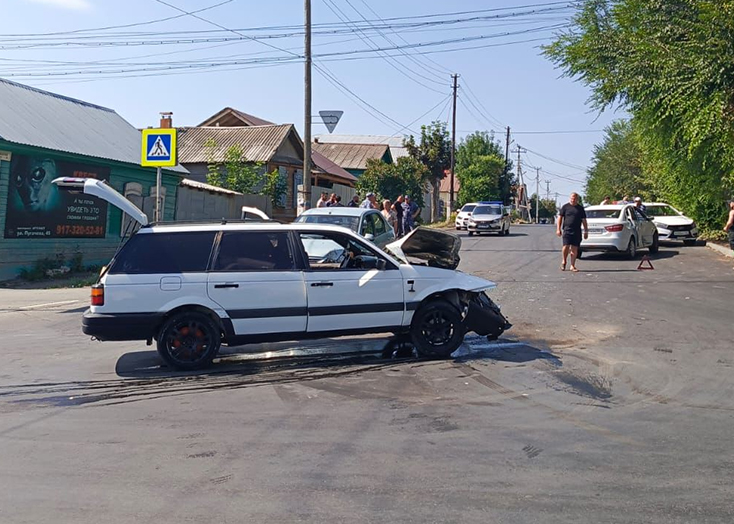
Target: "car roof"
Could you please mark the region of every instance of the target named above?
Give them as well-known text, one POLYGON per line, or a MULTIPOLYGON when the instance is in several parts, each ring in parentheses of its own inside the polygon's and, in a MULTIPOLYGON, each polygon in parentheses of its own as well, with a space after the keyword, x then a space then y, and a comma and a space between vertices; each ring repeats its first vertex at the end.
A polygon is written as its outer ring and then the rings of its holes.
POLYGON ((589 210, 621 210, 626 207, 630 206, 632 204, 611 204, 609 205, 597 205, 589 206, 584 209, 589 210))
POLYGON ((141 228, 137 233, 188 232, 227 231, 299 231, 303 230, 316 231, 348 232, 353 235, 352 229, 330 224, 297 223, 283 224, 273 221, 271 222, 237 222, 225 223, 217 222, 189 224, 183 223, 157 224, 141 228))
POLYGON ((353 216, 358 217, 366 213, 376 211, 374 212, 379 212, 377 209, 367 208, 344 207, 341 206, 337 207, 332 207, 312 208, 304 211, 301 215, 307 215, 326 216, 330 215, 341 216, 353 216))

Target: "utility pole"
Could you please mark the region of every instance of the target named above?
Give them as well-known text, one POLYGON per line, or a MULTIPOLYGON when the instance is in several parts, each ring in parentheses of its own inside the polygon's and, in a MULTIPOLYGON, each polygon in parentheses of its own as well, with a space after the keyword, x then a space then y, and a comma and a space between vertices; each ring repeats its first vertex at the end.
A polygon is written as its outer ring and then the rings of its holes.
POLYGON ((550 200, 550 185, 551 181, 549 180, 545 180, 546 186, 546 200, 550 200))
POLYGON ((454 209, 454 190, 455 168, 456 140, 456 117, 457 95, 458 85, 457 83, 459 75, 457 74, 452 74, 453 82, 453 100, 452 123, 452 136, 450 178, 450 190, 449 207, 447 211, 447 220, 450 218, 452 210, 454 209))
POLYGON ((299 199, 299 205, 302 197, 302 210, 310 209, 311 201, 311 146, 312 139, 311 135, 312 119, 312 80, 311 76, 312 72, 311 35, 311 0, 304 0, 305 28, 305 48, 304 52, 305 60, 304 80, 305 85, 304 116, 304 150, 303 173, 303 192, 299 199))
POLYGON ((527 189, 524 183, 521 162, 521 155, 522 149, 518 144, 517 151, 517 171, 521 196, 519 199, 518 206, 521 216, 524 220, 530 221, 530 216, 527 204, 527 189))
POLYGON ((536 216, 535 223, 538 224, 539 222, 539 199, 540 201, 539 192, 539 185, 540 181, 539 177, 540 169, 539 167, 536 167, 536 216))
POLYGON ((505 163, 505 167, 504 171, 505 179, 506 181, 508 179, 509 169, 509 159, 510 137, 510 126, 507 126, 506 131, 506 140, 505 163))

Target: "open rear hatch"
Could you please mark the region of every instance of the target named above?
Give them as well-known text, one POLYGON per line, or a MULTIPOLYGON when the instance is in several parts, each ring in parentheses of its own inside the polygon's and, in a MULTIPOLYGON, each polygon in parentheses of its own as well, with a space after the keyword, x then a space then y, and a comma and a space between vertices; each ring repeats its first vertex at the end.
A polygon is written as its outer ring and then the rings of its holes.
POLYGON ((459 253, 461 246, 461 239, 455 234, 442 230, 419 227, 404 237, 386 246, 387 250, 406 263, 416 263, 444 269, 456 269, 460 261, 459 253))
POLYGON ((148 218, 145 213, 104 181, 91 178, 81 178, 61 177, 53 180, 53 183, 61 190, 87 194, 101 198, 121 210, 143 226, 149 225, 148 218))

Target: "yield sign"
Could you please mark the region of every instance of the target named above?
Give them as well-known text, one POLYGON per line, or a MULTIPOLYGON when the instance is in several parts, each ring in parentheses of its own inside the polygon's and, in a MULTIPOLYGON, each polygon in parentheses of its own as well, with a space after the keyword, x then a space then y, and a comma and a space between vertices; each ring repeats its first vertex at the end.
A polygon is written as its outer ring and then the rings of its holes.
POLYGON ((318 111, 321 118, 329 133, 332 133, 338 123, 344 112, 342 111, 318 111))

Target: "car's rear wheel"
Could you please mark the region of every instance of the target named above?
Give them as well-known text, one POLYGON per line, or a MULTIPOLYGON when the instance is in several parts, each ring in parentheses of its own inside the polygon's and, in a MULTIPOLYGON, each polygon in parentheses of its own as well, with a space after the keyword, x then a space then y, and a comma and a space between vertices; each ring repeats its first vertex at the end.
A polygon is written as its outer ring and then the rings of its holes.
POLYGON ((511 233, 510 232, 509 226, 506 230, 505 228, 504 235, 507 236, 511 233))
POLYGON ((201 369, 209 366, 219 350, 221 343, 221 333, 218 325, 209 317, 202 313, 194 311, 184 311, 173 316, 165 322, 157 337, 157 349, 164 361, 176 369, 189 370, 201 369))
POLYGON ((637 252, 635 238, 631 237, 627 248, 625 252, 625 254, 628 258, 633 259, 636 257, 637 252))
POLYGON ((583 251, 581 247, 577 248, 577 254, 576 258, 579 259, 581 259, 583 255, 583 251))
POLYGON ((653 241, 650 247, 649 248, 649 253, 651 254, 655 254, 659 252, 659 234, 656 232, 653 237, 653 241))
POLYGON ((433 358, 447 358, 461 345, 466 331, 464 326, 462 317, 457 308, 444 300, 434 300, 424 305, 416 312, 411 324, 410 332, 411 338, 418 352, 422 356, 433 358))
POLYGON ((468 231, 468 236, 473 236, 474 232, 470 231, 468 231))

